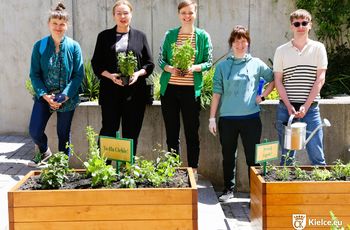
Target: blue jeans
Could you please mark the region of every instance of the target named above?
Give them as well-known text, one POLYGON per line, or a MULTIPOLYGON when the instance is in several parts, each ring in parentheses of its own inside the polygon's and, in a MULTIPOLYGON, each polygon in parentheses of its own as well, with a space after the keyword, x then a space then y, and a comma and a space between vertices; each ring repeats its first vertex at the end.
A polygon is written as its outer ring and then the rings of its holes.
MULTIPOLYGON (((40 98, 41 99, 35 99, 31 116, 29 127, 29 131, 30 135, 34 142, 38 147, 40 152, 43 153, 48 149, 48 139, 45 133, 45 129, 48 121, 52 114, 52 112, 47 102, 40 98)), ((58 149, 60 152, 64 152, 69 155, 70 148, 66 148, 66 142, 70 143, 70 131, 72 119, 74 114, 74 110, 70 111, 64 112, 57 112, 57 125, 58 145, 58 149)))
MULTIPOLYGON (((281 102, 280 102, 277 109, 277 131, 278 129, 279 142, 281 146, 282 151, 282 155, 280 164, 284 166, 286 157, 288 158, 286 164, 289 165, 293 162, 296 152, 295 150, 291 150, 287 157, 288 150, 284 148, 284 129, 285 125, 288 121, 289 117, 288 111, 285 105, 281 102)), ((306 146, 307 153, 312 165, 324 165, 326 164, 324 156, 323 147, 323 130, 319 129, 316 133, 310 140, 306 146)), ((299 121, 307 123, 306 139, 308 138, 312 131, 316 129, 322 122, 320 116, 319 108, 318 104, 313 104, 309 109, 303 119, 299 119, 299 121)))

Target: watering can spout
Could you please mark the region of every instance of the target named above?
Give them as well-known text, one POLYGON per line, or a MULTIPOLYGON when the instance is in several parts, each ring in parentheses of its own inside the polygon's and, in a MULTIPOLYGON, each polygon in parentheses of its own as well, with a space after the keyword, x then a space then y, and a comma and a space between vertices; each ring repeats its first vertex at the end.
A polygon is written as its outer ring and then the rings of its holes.
POLYGON ((312 132, 305 142, 305 147, 306 145, 316 133, 316 132, 324 126, 325 127, 330 127, 331 125, 331 124, 328 119, 323 119, 323 122, 313 131, 312 132))

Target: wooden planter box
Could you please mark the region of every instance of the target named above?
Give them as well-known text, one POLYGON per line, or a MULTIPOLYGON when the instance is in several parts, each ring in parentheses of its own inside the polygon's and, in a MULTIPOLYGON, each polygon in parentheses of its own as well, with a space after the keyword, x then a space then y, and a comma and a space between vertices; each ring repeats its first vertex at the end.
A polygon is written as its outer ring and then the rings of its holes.
MULTIPOLYGON (((262 176, 258 175, 258 169, 261 167, 251 167, 250 172, 250 183, 251 187, 250 191, 251 205, 250 213, 253 229, 294 229, 293 224, 293 214, 306 214, 306 225, 305 229, 330 229, 326 222, 321 225, 317 225, 316 220, 327 221, 331 220, 329 212, 332 210, 344 226, 350 223, 350 181, 345 181, 303 182, 299 181, 287 182, 265 182, 262 176)), ((310 167, 300 167, 303 169, 310 169, 310 167)))
POLYGON ((17 189, 31 176, 38 175, 41 171, 33 171, 29 173, 13 188, 8 192, 9 224, 10 230, 15 229, 28 229, 32 230, 49 229, 72 229, 76 230, 81 229, 113 229, 134 230, 138 229, 167 230, 176 229, 187 230, 198 230, 198 218, 197 207, 198 197, 195 179, 191 168, 187 168, 191 185, 191 188, 150 188, 128 189, 93 189, 51 190, 29 190, 22 191, 17 189))

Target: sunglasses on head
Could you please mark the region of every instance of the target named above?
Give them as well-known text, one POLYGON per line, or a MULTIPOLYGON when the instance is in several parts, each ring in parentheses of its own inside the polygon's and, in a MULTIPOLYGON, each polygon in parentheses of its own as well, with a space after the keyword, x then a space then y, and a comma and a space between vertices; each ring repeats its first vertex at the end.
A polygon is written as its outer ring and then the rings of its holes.
POLYGON ((291 23, 295 26, 293 27, 300 27, 301 25, 305 27, 306 26, 309 24, 309 21, 303 21, 301 22, 295 22, 291 23))

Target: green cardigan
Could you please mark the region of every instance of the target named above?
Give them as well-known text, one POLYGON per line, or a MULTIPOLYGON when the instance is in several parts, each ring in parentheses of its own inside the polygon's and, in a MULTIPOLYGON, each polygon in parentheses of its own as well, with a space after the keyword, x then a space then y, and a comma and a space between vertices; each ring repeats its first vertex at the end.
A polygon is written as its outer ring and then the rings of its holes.
MULTIPOLYGON (((165 93, 168 83, 170 79, 171 75, 170 73, 165 71, 164 68, 167 65, 172 65, 171 61, 172 59, 172 51, 171 44, 176 43, 180 28, 180 27, 166 31, 164 42, 161 47, 160 54, 158 61, 160 67, 163 71, 160 78, 160 94, 163 96, 165 93)), ((195 37, 196 41, 195 54, 195 59, 194 64, 201 64, 202 71, 207 71, 212 65, 212 46, 209 34, 203 29, 195 28, 195 37)), ((200 96, 203 83, 203 77, 202 72, 194 72, 194 83, 195 97, 200 96)))

